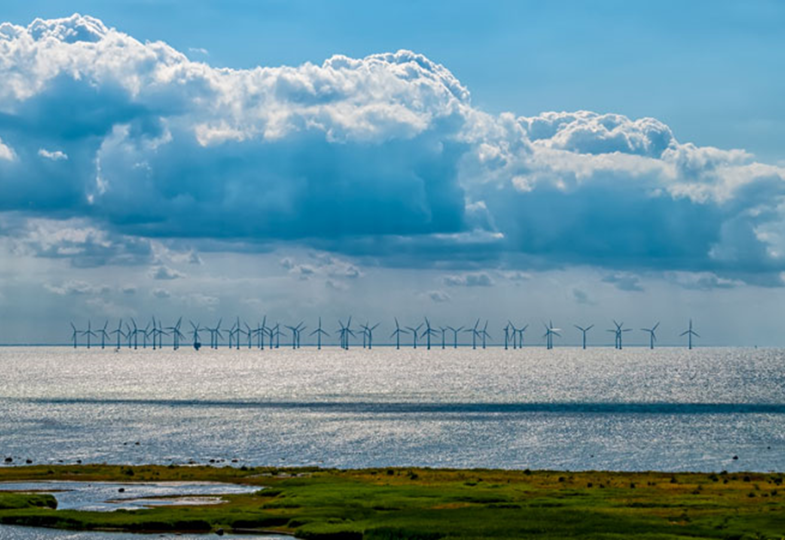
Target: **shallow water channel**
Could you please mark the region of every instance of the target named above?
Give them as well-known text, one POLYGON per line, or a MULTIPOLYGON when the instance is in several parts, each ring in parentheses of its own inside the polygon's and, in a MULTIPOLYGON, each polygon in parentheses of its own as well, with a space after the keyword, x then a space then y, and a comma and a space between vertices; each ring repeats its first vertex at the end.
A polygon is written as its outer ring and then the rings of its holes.
POLYGON ((219 504, 223 501, 221 495, 252 493, 263 488, 256 486, 247 486, 232 484, 204 482, 156 482, 134 483, 48 481, 46 482, 0 482, 0 491, 42 492, 52 494, 57 500, 57 510, 74 510, 108 512, 119 510, 135 510, 161 506, 219 504))

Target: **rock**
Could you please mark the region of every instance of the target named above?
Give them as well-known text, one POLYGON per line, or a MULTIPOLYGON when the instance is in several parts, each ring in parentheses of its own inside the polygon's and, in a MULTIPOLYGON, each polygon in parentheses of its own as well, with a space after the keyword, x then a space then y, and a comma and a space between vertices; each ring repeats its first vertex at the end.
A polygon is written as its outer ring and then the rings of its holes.
POLYGON ((734 460, 738 460, 740 458, 736 455, 734 455, 732 459, 734 460))
POLYGON ((13 458, 11 457, 6 457, 5 459, 5 463, 11 463, 13 462, 13 458))
POLYGON ((120 493, 124 493, 125 492, 125 488, 122 488, 122 487, 118 489, 119 494, 120 493))
POLYGON ((219 536, 223 536, 225 532, 223 528, 220 528, 215 531, 215 534, 219 536))
POLYGON ((231 462, 234 463, 238 463, 239 460, 237 459, 232 459, 231 462))
POLYGON ((82 464, 82 460, 81 459, 77 459, 79 460, 76 460, 77 465, 78 464, 82 464))
POLYGON ((34 462, 30 459, 27 459, 26 462, 26 464, 30 465, 31 464, 34 462))
POLYGON ((139 440, 138 442, 137 440, 135 443, 136 446, 139 446, 140 444, 139 440))

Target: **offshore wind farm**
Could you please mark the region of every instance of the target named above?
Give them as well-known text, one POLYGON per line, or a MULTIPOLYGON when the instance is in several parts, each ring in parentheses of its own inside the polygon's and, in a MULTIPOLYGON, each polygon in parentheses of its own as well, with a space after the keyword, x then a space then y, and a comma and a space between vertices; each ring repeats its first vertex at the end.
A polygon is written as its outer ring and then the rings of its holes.
MULTIPOLYGON (((431 337, 441 337, 440 344, 433 347, 443 349, 449 348, 470 347, 474 350, 496 346, 514 350, 524 348, 523 336, 530 324, 517 328, 509 321, 502 329, 504 336, 503 342, 494 344, 488 331, 488 319, 480 329, 480 318, 470 328, 445 326, 436 331, 426 316, 417 326, 400 326, 397 317, 393 317, 395 326, 387 342, 376 342, 376 346, 389 346, 401 350, 401 336, 410 335, 412 348, 417 349, 418 343, 429 351, 432 347, 431 337), (468 333, 471 337, 463 341, 458 338, 462 331, 468 333), (454 335, 449 345, 446 336, 448 331, 454 335)), ((302 320, 295 326, 279 323, 268 326, 266 314, 254 327, 237 317, 230 328, 221 329, 223 318, 219 318, 213 328, 188 320, 192 329, 190 345, 197 351, 203 347, 202 332, 209 332, 209 348, 217 349, 223 346, 230 349, 280 349, 282 337, 289 337, 292 350, 303 347, 302 332, 308 328, 302 320)), ((112 331, 117 337, 115 349, 147 349, 149 339, 152 350, 161 349, 167 335, 167 345, 176 350, 180 349, 182 339, 186 337, 180 330, 183 320, 181 316, 173 326, 162 329, 160 320, 152 316, 151 321, 141 330, 132 316, 125 323, 119 318, 117 329, 112 331), (140 334, 142 339, 141 348, 138 343, 140 334)), ((369 350, 373 348, 373 333, 382 323, 356 325, 359 336, 352 330, 352 317, 348 316, 345 324, 339 319, 337 323, 339 327, 334 334, 338 342, 328 342, 332 334, 322 328, 322 318, 318 316, 318 327, 309 335, 314 339, 305 346, 314 346, 321 351, 322 346, 334 345, 348 351, 353 345, 369 350)), ((80 330, 71 322, 71 344, 75 349, 81 346, 87 349, 91 348, 91 337, 101 337, 100 349, 106 349, 109 335, 106 331, 110 323, 107 319, 98 334, 92 331, 92 322, 88 319, 86 329, 80 330)), ((529 346, 543 345, 549 350, 555 347, 554 337, 562 337, 562 329, 553 327, 553 322, 543 323, 544 331, 542 344, 533 341, 529 346)), ((622 350, 623 334, 632 330, 613 320, 615 328, 607 331, 614 334, 613 348, 622 350)), ((587 334, 595 325, 591 324, 586 327, 573 325, 580 333, 580 347, 585 349, 589 346, 606 346, 606 342, 589 345, 587 334)), ((677 337, 686 338, 685 344, 688 349, 693 349, 693 337, 701 337, 693 328, 693 320, 689 319, 688 328, 677 337)), ((648 336, 648 347, 654 350, 658 321, 652 328, 639 330, 648 336)), ((98 344, 93 341, 93 348, 99 348, 98 344)))

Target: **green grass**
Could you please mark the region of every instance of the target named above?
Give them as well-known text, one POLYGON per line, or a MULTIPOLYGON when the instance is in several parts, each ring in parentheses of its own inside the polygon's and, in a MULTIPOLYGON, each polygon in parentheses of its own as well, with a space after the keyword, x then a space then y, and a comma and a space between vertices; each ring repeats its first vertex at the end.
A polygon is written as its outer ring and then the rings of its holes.
POLYGON ((43 526, 70 529, 160 532, 168 531, 261 530, 291 533, 301 538, 328 539, 416 540, 502 538, 664 539, 785 539, 785 476, 778 474, 682 474, 646 473, 401 469, 356 470, 184 467, 123 467, 95 465, 91 466, 25 467, 0 469, 0 480, 82 480, 87 481, 208 480, 264 486, 268 488, 252 494, 226 496, 228 503, 216 506, 159 508, 129 512, 102 513, 53 510, 45 495, 0 494, 0 523, 43 526))

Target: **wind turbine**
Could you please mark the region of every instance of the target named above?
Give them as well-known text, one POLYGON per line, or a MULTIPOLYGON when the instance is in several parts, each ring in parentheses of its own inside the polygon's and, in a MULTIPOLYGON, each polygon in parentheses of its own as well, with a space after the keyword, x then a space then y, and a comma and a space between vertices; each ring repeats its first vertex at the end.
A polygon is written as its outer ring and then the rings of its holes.
POLYGON ((546 339, 546 349, 553 349, 553 336, 562 337, 559 333, 561 329, 553 327, 552 321, 549 321, 549 324, 543 323, 547 332, 543 335, 546 339))
POLYGON ((248 349, 250 350, 252 347, 252 341, 253 335, 255 331, 245 322, 244 324, 246 328, 245 332, 247 336, 248 342, 248 349))
POLYGON ((655 332, 658 327, 660 323, 658 321, 653 327, 649 329, 643 328, 641 330, 650 334, 650 349, 654 349, 654 342, 656 341, 656 337, 655 332))
POLYGON ((445 336, 446 328, 440 326, 439 329, 441 333, 441 348, 443 351, 446 347, 446 345, 445 336))
POLYGON ((679 335, 682 336, 687 335, 688 337, 688 349, 692 350, 692 338, 693 336, 697 337, 701 337, 694 331, 693 330, 693 326, 692 319, 690 319, 689 322, 689 326, 687 330, 681 334, 679 335))
POLYGON ((344 350, 349 350, 349 336, 355 337, 354 332, 350 329, 351 321, 352 317, 350 316, 345 326, 339 318, 339 324, 341 328, 339 329, 341 346, 344 350))
POLYGON ((623 332, 628 332, 632 329, 623 329, 624 323, 617 323, 614 319, 613 322, 616 328, 608 331, 615 334, 615 348, 621 350, 623 347, 622 340, 623 332))
POLYGON ((523 336, 529 325, 530 324, 527 324, 522 327, 523 328, 517 329, 517 331, 519 338, 519 342, 518 346, 519 348, 523 348, 524 344, 524 338, 523 336))
POLYGON ((118 325, 117 329, 109 333, 112 334, 117 334, 117 349, 119 350, 121 347, 121 337, 124 337, 125 335, 122 330, 122 319, 120 319, 118 325))
POLYGON ((218 348, 218 340, 221 335, 221 331, 220 329, 222 321, 220 317, 218 322, 214 328, 206 327, 206 328, 210 333, 210 346, 213 350, 218 348))
POLYGON ((323 335, 328 336, 329 334, 325 331, 322 328, 322 324, 321 317, 319 317, 318 324, 318 328, 311 333, 311 335, 316 335, 317 337, 317 349, 321 351, 321 336, 323 335))
POLYGON ((431 336, 436 334, 434 330, 433 330, 427 317, 424 317, 426 328, 422 335, 426 337, 426 344, 427 350, 431 350, 431 336))
POLYGON ((413 334, 413 348, 416 349, 417 347, 417 343, 418 335, 419 331, 422 326, 422 323, 415 328, 407 326, 406 329, 413 334))
POLYGON ((72 321, 70 324, 73 330, 72 337, 73 345, 76 350, 77 347, 77 337, 79 332, 73 323, 72 321))
POLYGON ((574 325, 578 330, 582 332, 582 347, 585 351, 586 347, 586 336, 588 331, 592 329, 594 326, 593 324, 585 328, 582 327, 577 325, 574 325))
POLYGON ((260 350, 264 350, 264 336, 268 331, 266 324, 266 315, 265 315, 261 324, 257 329, 258 339, 258 345, 260 350))
POLYGON ((300 337, 299 339, 300 331, 304 328, 301 328, 303 324, 302 320, 298 325, 294 327, 290 326, 286 326, 292 333, 292 349, 295 349, 299 347, 300 337))
POLYGON ((133 326, 133 331, 128 333, 132 335, 133 339, 133 346, 136 351, 138 348, 138 328, 133 317, 131 317, 131 319, 133 326))
POLYGON ((126 321, 125 325, 126 329, 125 336, 127 340, 127 346, 129 349, 132 348, 133 340, 133 331, 130 325, 126 321))
MULTIPOLYGON (((150 332, 150 323, 148 322, 147 326, 141 331, 143 336, 143 349, 146 349, 147 341, 148 336, 149 338, 150 332)), ((154 326, 152 331, 153 335, 153 342, 155 339, 155 328, 154 326)))
POLYGON ((401 333, 405 333, 405 331, 400 329, 399 323, 397 319, 397 317, 394 317, 396 329, 393 332, 390 337, 395 337, 396 339, 396 349, 400 349, 400 337, 401 333))
POLYGON ((487 331, 488 324, 488 320, 486 320, 486 322, 481 332, 482 338, 482 349, 486 349, 486 338, 490 339, 490 337, 491 337, 487 331))
POLYGON ((368 322, 364 325, 362 324, 361 323, 360 328, 362 331, 362 347, 364 350, 367 346, 368 338, 367 328, 369 323, 368 322))
POLYGON ((159 343, 158 347, 159 349, 163 349, 163 336, 166 335, 171 335, 171 332, 166 332, 163 327, 162 324, 162 320, 159 318, 157 322, 158 328, 157 332, 158 336, 159 343))
POLYGON ((474 326, 471 328, 464 330, 466 332, 470 332, 472 335, 472 349, 476 351, 476 338, 478 337, 479 333, 477 329, 480 321, 480 319, 477 319, 474 326))
POLYGON ((102 329, 100 330, 99 331, 101 335, 101 348, 105 350, 105 342, 108 336, 106 331, 108 324, 108 320, 106 320, 104 325, 102 329))
POLYGON ((151 317, 152 321, 152 331, 151 329, 152 336, 152 340, 153 350, 156 350, 157 346, 158 329, 156 323, 155 317, 153 316, 151 317))
POLYGON ((514 335, 515 330, 510 321, 508 321, 507 325, 503 328, 504 334, 504 349, 508 351, 509 338, 511 329, 513 333, 513 348, 515 348, 514 335))
POLYGON ((199 334, 201 328, 199 324, 195 324, 189 320, 189 324, 190 324, 192 328, 192 332, 193 344, 194 349, 198 351, 200 349, 201 345, 199 334))
POLYGON ((91 346, 91 342, 90 337, 92 336, 97 337, 97 334, 91 330, 91 322, 92 321, 88 320, 88 329, 82 332, 83 335, 87 336, 87 349, 90 349, 91 346))
POLYGON ((229 336, 228 344, 228 348, 232 349, 233 345, 233 340, 235 332, 235 324, 233 324, 231 328, 228 331, 228 338, 229 336))
POLYGON ((374 326, 369 326, 369 323, 365 323, 367 324, 362 326, 364 334, 367 338, 368 350, 372 349, 373 335, 373 331, 378 327, 380 323, 376 323, 374 326))
POLYGON ((273 337, 275 340, 275 348, 278 349, 280 348, 280 336, 283 334, 280 330, 280 323, 276 323, 276 325, 271 329, 270 336, 271 337, 270 346, 272 349, 272 343, 273 337))
POLYGON ((180 328, 182 321, 182 317, 180 317, 177 322, 173 327, 169 327, 166 329, 171 331, 173 338, 173 349, 178 351, 180 342, 180 338, 185 336, 180 332, 180 328))
POLYGON ((447 326, 447 330, 448 329, 453 332, 454 336, 454 348, 457 349, 458 345, 458 333, 464 329, 464 327, 462 326, 457 328, 457 329, 450 326, 447 326))

